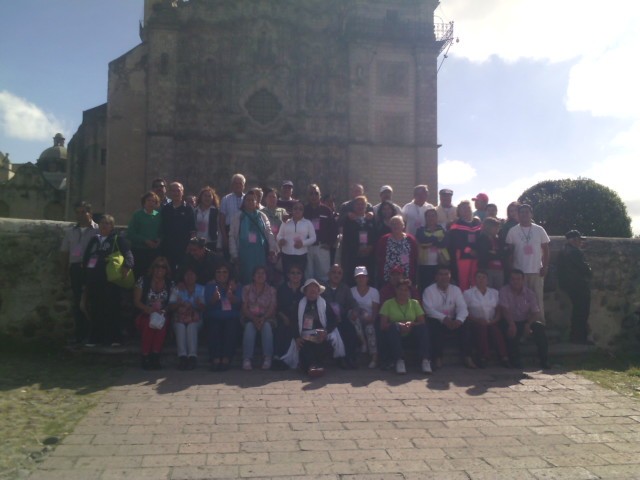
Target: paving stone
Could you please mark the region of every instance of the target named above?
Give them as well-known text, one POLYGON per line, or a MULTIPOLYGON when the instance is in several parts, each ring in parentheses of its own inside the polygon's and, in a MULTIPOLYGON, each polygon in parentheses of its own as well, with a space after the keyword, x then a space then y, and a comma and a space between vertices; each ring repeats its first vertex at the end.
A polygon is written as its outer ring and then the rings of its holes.
POLYGON ((233 479, 239 477, 239 466, 188 466, 186 467, 176 467, 172 469, 171 480, 195 480, 226 479, 233 479))
POLYGON ((135 480, 139 479, 164 480, 170 479, 171 469, 167 467, 162 467, 158 468, 152 467, 154 468, 113 468, 105 469, 100 478, 100 480, 135 480))
MULTIPOLYGON (((531 469, 530 472, 539 480, 595 480, 599 478, 599 476, 584 468, 580 467, 557 467, 559 468, 545 469, 531 469)), ((603 477, 607 479, 612 477, 603 477)))

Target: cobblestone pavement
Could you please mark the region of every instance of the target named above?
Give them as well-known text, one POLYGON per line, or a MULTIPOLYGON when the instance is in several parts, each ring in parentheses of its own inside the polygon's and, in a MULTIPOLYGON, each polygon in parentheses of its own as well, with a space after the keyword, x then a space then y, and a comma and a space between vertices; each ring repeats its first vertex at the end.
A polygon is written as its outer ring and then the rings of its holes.
POLYGON ((30 479, 198 479, 223 478, 406 479, 585 479, 640 478, 640 402, 601 388, 577 375, 560 371, 523 373, 495 368, 472 372, 458 367, 446 367, 428 378, 411 372, 403 377, 390 372, 328 370, 326 377, 311 382, 295 372, 232 371, 215 374, 202 368, 188 373, 167 369, 156 374, 132 369, 101 400, 32 475, 30 479))

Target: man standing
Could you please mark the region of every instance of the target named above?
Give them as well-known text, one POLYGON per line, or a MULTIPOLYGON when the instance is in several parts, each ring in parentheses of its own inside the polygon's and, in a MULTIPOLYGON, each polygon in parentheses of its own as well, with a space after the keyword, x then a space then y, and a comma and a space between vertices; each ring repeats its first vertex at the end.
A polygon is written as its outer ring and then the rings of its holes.
POLYGON ((459 287, 450 284, 451 278, 450 268, 446 266, 439 266, 436 276, 436 282, 425 289, 422 297, 423 305, 427 317, 432 345, 432 360, 437 368, 442 367, 443 345, 443 338, 446 333, 456 335, 466 368, 474 369, 476 366, 471 357, 472 344, 470 335, 471 331, 465 321, 468 316, 468 309, 462 293, 459 287))
POLYGON ((425 224, 424 214, 426 210, 435 208, 434 206, 427 202, 428 194, 428 185, 418 185, 414 187, 414 199, 402 208, 402 214, 406 225, 405 232, 415 236, 418 228, 424 226, 425 224))
POLYGON ((439 191, 439 203, 436 209, 438 216, 438 223, 446 230, 448 230, 450 225, 457 219, 457 208, 452 203, 453 190, 444 188, 439 191))
POLYGON ((525 274, 521 270, 515 269, 510 272, 509 284, 502 287, 499 293, 499 303, 502 315, 501 327, 504 332, 511 365, 517 368, 522 368, 519 346, 522 337, 532 334, 536 344, 540 365, 544 369, 550 368, 548 361, 548 343, 544 324, 540 322, 541 310, 538 305, 536 297, 533 291, 524 285, 525 274))
POLYGON ((476 210, 474 211, 473 215, 483 221, 487 215, 486 209, 489 202, 489 196, 485 193, 479 193, 476 197, 472 199, 475 203, 476 210))
POLYGON ((83 255, 89 242, 98 232, 98 225, 92 220, 91 209, 91 204, 82 201, 75 204, 75 214, 77 223, 66 230, 60 249, 60 259, 65 275, 69 275, 70 284, 73 296, 72 308, 75 326, 75 343, 83 343, 88 341, 89 329, 89 323, 80 306, 82 297, 83 285, 83 278, 82 263, 83 255))
POLYGON ((172 202, 161 208, 161 217, 162 247, 164 254, 167 258, 173 271, 181 264, 185 257, 187 248, 189 241, 195 234, 196 230, 195 219, 195 215, 192 208, 183 200, 184 188, 182 184, 178 182, 173 182, 169 185, 168 195, 172 202))
POLYGON ((390 185, 383 185, 380 189, 379 195, 380 197, 380 201, 377 205, 373 206, 374 215, 377 215, 380 206, 382 202, 386 201, 391 202, 393 206, 395 211, 395 215, 401 215, 402 211, 401 207, 393 202, 392 203, 393 190, 390 185))
POLYGON ((242 202, 246 180, 242 174, 236 173, 231 177, 231 192, 222 198, 218 218, 220 235, 221 235, 223 251, 226 258, 230 259, 229 250, 229 232, 231 221, 235 215, 240 209, 242 202))
POLYGON ((587 344, 588 326, 588 319, 590 311, 590 282, 592 275, 591 267, 586 261, 582 250, 584 237, 578 230, 571 230, 565 234, 567 242, 560 253, 558 260, 558 277, 560 288, 566 292, 572 304, 570 341, 573 343, 587 344))
POLYGON ((329 207, 322 205, 320 201, 321 195, 319 186, 315 184, 311 184, 308 188, 308 203, 304 208, 304 218, 310 220, 315 230, 316 236, 316 243, 308 247, 308 257, 305 276, 307 278, 315 278, 323 283, 328 281, 328 274, 330 266, 330 249, 335 245, 337 234, 337 226, 333 213, 329 207))
POLYGON ((510 229, 505 240, 510 249, 511 268, 524 271, 525 285, 535 293, 540 311, 540 321, 545 324, 543 295, 544 287, 544 278, 548 270, 550 255, 549 244, 550 240, 544 228, 532 222, 532 209, 530 205, 525 204, 518 206, 518 214, 519 224, 510 229))
POLYGON ((277 206, 286 210, 289 217, 292 215, 292 210, 293 206, 298 200, 292 197, 294 186, 292 180, 285 180, 281 186, 281 193, 279 200, 278 198, 277 206))
POLYGON ((163 178, 157 178, 152 181, 151 189, 159 198, 159 204, 158 209, 164 206, 170 202, 166 195, 167 191, 166 182, 163 178))

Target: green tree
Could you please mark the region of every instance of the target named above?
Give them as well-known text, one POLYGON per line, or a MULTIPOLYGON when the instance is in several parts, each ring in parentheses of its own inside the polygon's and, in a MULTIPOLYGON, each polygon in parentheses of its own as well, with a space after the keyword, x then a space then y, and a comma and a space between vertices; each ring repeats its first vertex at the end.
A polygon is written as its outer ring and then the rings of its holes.
POLYGON ((543 226, 549 235, 564 235, 568 230, 575 229, 588 236, 613 237, 621 237, 628 238, 632 236, 631 221, 625 205, 615 191, 590 179, 579 178, 575 179, 551 180, 541 182, 529 188, 519 197, 518 201, 532 206, 534 219, 539 225, 543 226))

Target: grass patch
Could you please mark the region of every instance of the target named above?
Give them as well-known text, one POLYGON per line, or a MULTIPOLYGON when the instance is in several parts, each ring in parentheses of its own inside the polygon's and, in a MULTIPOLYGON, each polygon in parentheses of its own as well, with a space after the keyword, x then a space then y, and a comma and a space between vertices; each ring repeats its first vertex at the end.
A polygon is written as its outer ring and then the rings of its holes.
POLYGON ((568 358, 562 361, 562 366, 585 377, 606 388, 627 396, 640 399, 640 354, 627 352, 612 353, 606 352, 598 352, 577 358, 568 358))
POLYGON ((97 402, 101 393, 116 381, 122 373, 123 367, 100 360, 77 357, 58 351, 46 351, 25 347, 22 351, 14 345, 3 345, 0 349, 0 417, 0 478, 15 478, 23 475, 25 470, 30 470, 73 429, 77 423, 97 402))

